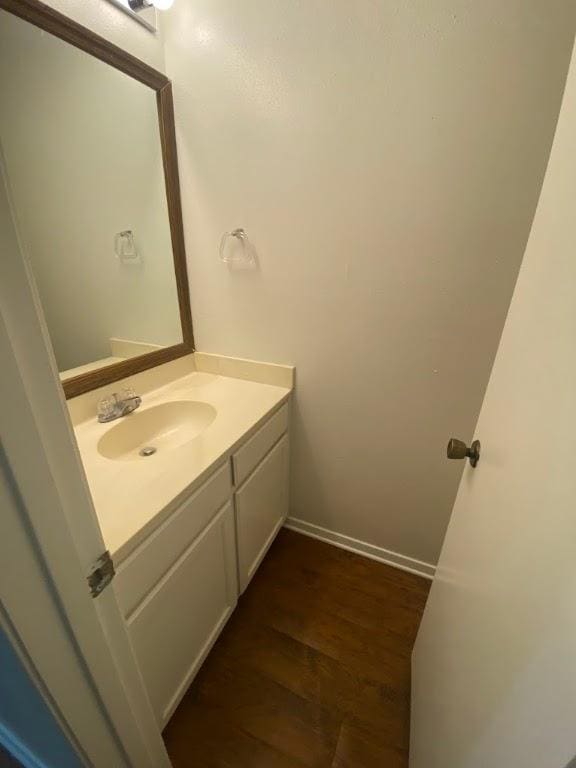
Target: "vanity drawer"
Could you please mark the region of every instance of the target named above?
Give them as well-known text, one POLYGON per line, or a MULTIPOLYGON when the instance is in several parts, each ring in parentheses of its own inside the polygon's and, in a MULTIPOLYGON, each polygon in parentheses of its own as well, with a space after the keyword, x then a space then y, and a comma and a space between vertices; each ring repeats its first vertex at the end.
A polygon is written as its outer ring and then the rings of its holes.
POLYGON ((288 426, 288 405, 285 404, 261 427, 259 431, 236 452, 233 457, 235 485, 239 486, 258 464, 270 449, 287 430, 288 426))
POLYGON ((125 617, 131 614, 145 596, 207 525, 217 512, 231 496, 232 487, 229 463, 227 462, 219 469, 126 559, 119 565, 114 582, 115 590, 125 617))

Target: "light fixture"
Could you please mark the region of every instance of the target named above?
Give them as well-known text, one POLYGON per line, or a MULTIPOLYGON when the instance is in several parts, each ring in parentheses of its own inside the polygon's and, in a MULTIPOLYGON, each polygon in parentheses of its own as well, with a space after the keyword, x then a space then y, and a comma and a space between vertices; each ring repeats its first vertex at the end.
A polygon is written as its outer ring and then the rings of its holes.
POLYGON ((137 12, 147 8, 154 7, 159 10, 167 10, 173 5, 173 0, 128 0, 128 5, 132 11, 137 12))

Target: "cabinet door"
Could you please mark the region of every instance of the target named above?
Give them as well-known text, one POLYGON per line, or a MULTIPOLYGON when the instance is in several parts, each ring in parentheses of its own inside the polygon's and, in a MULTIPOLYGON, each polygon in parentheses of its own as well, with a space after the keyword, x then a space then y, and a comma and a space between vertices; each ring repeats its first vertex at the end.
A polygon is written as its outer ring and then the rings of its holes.
POLYGON ((236 556, 233 507, 229 501, 211 523, 176 562, 131 616, 128 625, 135 653, 160 727, 165 726, 236 604, 237 598, 236 556))
POLYGON ((288 510, 289 448, 288 435, 284 435, 276 445, 265 457, 236 493, 236 512, 239 578, 241 593, 245 589, 286 517, 288 510))

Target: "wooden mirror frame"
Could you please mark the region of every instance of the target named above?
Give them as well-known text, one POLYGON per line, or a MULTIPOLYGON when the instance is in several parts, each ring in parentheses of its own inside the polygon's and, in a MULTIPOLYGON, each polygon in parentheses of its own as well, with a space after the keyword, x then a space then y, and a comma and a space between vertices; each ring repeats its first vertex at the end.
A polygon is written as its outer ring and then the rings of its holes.
POLYGON ((9 12, 27 21, 93 56, 146 85, 156 92, 161 146, 166 189, 167 203, 183 341, 177 344, 61 381, 67 399, 194 352, 194 343, 183 229, 171 81, 164 75, 112 43, 48 6, 38 0, 0 0, 0 8, 9 12))

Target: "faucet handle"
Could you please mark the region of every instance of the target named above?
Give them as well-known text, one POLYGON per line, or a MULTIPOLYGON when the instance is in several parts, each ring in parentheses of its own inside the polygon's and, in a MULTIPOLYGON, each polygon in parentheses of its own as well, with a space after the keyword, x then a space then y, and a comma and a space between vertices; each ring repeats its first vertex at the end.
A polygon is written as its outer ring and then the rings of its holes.
POLYGON ((119 391, 116 395, 117 399, 120 401, 133 400, 139 397, 133 387, 127 386, 119 391))
POLYGON ((121 390, 121 392, 117 395, 118 399, 118 407, 122 417, 131 413, 141 405, 142 401, 141 397, 137 395, 135 391, 129 387, 121 390))
POLYGON ((104 397, 97 403, 97 412, 98 420, 102 422, 110 420, 114 415, 117 404, 117 399, 116 394, 111 394, 104 397))

